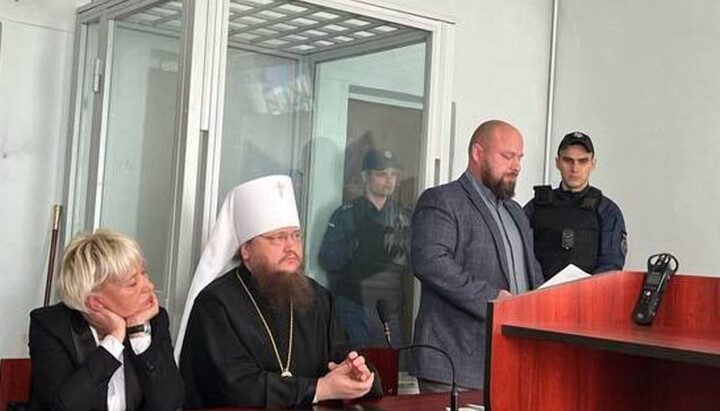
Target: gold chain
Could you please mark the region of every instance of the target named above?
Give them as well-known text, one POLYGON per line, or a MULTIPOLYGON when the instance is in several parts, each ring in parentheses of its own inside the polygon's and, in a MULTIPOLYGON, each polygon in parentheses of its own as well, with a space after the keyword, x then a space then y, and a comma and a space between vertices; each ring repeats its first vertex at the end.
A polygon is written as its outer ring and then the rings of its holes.
POLYGON ((239 271, 236 271, 236 276, 244 289, 250 298, 265 328, 268 335, 281 371, 281 377, 292 377, 292 374, 289 369, 291 363, 293 343, 294 325, 294 313, 292 301, 290 303, 290 313, 288 347, 288 353, 286 365, 283 367, 280 355, 277 346, 270 328, 261 311, 257 303, 244 282, 239 273, 239 271))

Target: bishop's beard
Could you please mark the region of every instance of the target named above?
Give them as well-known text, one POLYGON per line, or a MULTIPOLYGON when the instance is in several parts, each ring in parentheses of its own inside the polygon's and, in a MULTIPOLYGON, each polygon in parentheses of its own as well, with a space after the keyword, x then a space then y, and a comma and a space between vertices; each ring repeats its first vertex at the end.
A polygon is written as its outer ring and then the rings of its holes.
POLYGON ((292 272, 273 271, 268 269, 265 263, 255 267, 252 273, 259 293, 267 300, 274 309, 285 309, 292 300, 294 308, 301 312, 307 311, 313 303, 314 295, 313 289, 308 278, 305 275, 302 268, 292 272))

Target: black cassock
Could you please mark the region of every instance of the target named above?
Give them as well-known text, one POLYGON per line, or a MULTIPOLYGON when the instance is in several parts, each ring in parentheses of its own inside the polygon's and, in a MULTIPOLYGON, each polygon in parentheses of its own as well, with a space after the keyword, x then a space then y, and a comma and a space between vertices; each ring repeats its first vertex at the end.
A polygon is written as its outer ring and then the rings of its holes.
MULTIPOLYGON (((237 277, 241 276, 255 299, 272 332, 283 366, 287 361, 289 326, 289 308, 275 311, 257 291, 251 275, 243 265, 215 280, 200 293, 195 301, 189 320, 180 360, 180 370, 186 385, 186 407, 245 406, 278 407, 309 406, 314 398, 317 379, 326 374, 328 361, 342 362, 349 351, 348 340, 333 310, 332 299, 328 291, 310 278, 315 297, 312 306, 304 312, 294 311, 294 338, 290 368, 293 377, 282 378, 279 364, 266 330, 256 309, 237 277)), ((373 392, 377 391, 379 384, 377 372, 373 392)))

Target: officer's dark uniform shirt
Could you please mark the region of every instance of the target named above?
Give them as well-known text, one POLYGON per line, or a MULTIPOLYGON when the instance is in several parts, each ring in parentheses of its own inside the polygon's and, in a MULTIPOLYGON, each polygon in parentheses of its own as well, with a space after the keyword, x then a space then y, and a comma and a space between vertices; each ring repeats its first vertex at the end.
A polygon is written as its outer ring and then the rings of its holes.
MULTIPOLYGON (((625 263, 627 248, 627 234, 624 220, 621 210, 614 202, 600 193, 600 199, 594 211, 597 217, 597 247, 595 263, 593 267, 580 267, 592 273, 597 273, 622 269, 625 263)), ((578 207, 589 194, 591 186, 580 192, 574 192, 563 190, 561 186, 552 191, 554 196, 552 205, 539 206, 535 204, 535 198, 527 203, 524 208, 534 228, 533 217, 538 207, 562 207, 566 209, 573 206, 578 207)), ((543 244, 549 241, 557 242, 558 253, 562 252, 559 238, 551 240, 535 230, 534 235, 536 252, 545 245, 547 251, 548 246, 555 247, 555 244, 543 244)), ((550 268, 541 261, 543 272, 547 280, 565 266, 550 268)), ((537 259, 541 259, 540 254, 537 259)), ((573 261, 569 261, 578 265, 573 261)))
POLYGON ((410 213, 402 208, 390 197, 380 211, 364 196, 361 196, 337 208, 330 218, 319 255, 319 263, 328 273, 329 287, 333 293, 341 295, 366 306, 374 306, 378 297, 396 301, 401 298, 402 288, 402 274, 407 272, 408 266, 410 227, 410 213))

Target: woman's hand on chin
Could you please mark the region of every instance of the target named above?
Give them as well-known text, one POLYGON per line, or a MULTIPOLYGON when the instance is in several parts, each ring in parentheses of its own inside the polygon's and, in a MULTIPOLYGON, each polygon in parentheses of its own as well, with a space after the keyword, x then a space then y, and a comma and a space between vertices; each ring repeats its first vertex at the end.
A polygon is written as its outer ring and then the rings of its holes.
POLYGON ((149 322, 149 320, 156 316, 159 312, 159 305, 157 297, 153 292, 148 297, 148 298, 141 307, 139 311, 134 314, 126 319, 127 327, 129 327, 149 322))
POLYGON ((88 321, 98 332, 100 338, 102 339, 107 335, 111 335, 121 342, 124 340, 126 331, 126 322, 123 318, 99 303, 95 303, 88 307, 88 311, 84 314, 88 321))

